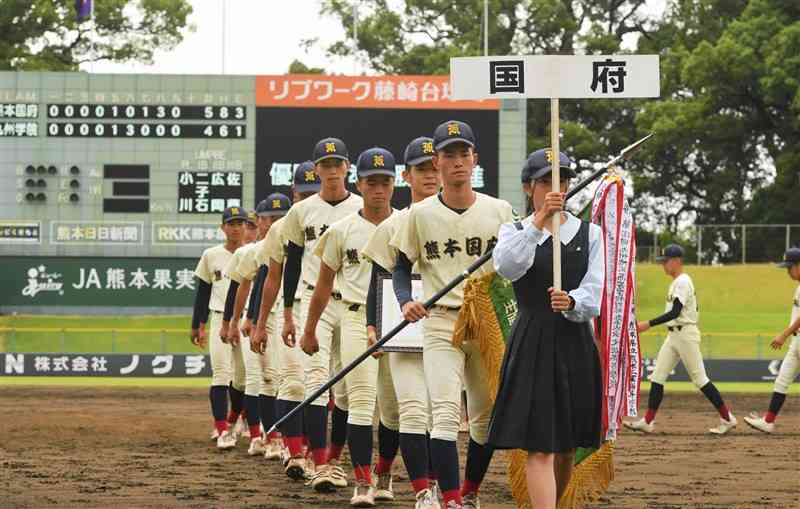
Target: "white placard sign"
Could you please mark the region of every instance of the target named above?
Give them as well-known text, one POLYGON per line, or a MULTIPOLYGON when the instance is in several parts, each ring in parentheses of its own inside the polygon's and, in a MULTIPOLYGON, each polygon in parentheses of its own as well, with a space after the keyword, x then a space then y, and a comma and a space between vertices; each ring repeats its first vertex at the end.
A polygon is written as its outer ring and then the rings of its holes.
MULTIPOLYGON (((381 337, 385 336, 394 328, 403 321, 402 312, 393 290, 391 275, 382 273, 378 282, 377 291, 377 328, 381 337)), ((383 346, 384 351, 393 352, 422 352, 423 342, 423 335, 422 320, 407 326, 399 333, 383 346)), ((412 296, 413 300, 422 302, 424 298, 422 282, 420 275, 412 275, 412 296)))
POLYGON ((452 98, 457 100, 468 99, 513 98, 593 98, 597 99, 658 97, 660 93, 659 55, 555 55, 551 56, 511 56, 450 58, 452 98))

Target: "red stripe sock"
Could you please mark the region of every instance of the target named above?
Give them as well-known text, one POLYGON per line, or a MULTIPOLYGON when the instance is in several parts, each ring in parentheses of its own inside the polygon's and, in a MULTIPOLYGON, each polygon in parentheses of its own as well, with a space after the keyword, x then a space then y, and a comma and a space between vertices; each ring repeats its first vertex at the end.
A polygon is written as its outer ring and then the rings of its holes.
POLYGON ((719 414, 724 420, 729 421, 730 421, 730 414, 727 405, 724 404, 720 406, 718 410, 719 414))
POLYGON ((383 457, 379 457, 378 462, 375 469, 375 473, 380 475, 381 474, 389 473, 391 471, 394 458, 388 459, 383 457))
POLYGON ((240 415, 232 410, 230 410, 227 417, 227 422, 230 424, 235 424, 238 419, 239 416, 240 415))
POLYGON ((266 435, 268 440, 273 440, 281 438, 279 432, 275 431, 274 431, 266 435))
POLYGON ((330 444, 328 451, 328 461, 333 460, 339 460, 341 456, 342 448, 343 450, 343 445, 334 444, 330 444))
POLYGON ((459 508, 463 504, 462 499, 460 493, 458 489, 454 489, 442 492, 443 500, 443 506, 446 507, 450 501, 454 501, 459 508))
POLYGON ((774 423, 775 420, 777 416, 777 414, 770 411, 769 411, 764 415, 764 420, 768 423, 774 423))
POLYGON ((303 450, 302 441, 301 437, 285 437, 284 439, 289 452, 292 457, 303 457, 303 450))
POLYGON ((261 431, 259 423, 254 425, 250 425, 249 427, 249 431, 251 440, 261 437, 261 431))
POLYGON ((364 465, 360 466, 356 466, 354 470, 354 474, 357 480, 364 483, 370 484, 372 483, 371 470, 369 465, 364 465))
POLYGON ((217 431, 220 435, 228 429, 228 422, 225 420, 218 420, 220 421, 215 421, 214 425, 217 431))
POLYGON ((415 494, 427 489, 429 489, 429 480, 426 478, 421 478, 412 480, 410 480, 415 494))
POLYGON ((648 425, 649 424, 654 420, 656 414, 656 410, 652 409, 648 409, 645 416, 645 421, 648 425))
POLYGON ((465 479, 461 489, 460 493, 462 497, 470 493, 477 493, 479 489, 480 484, 467 479, 465 479))
POLYGON ((312 452, 313 461, 317 467, 324 465, 328 462, 327 451, 324 447, 319 449, 313 449, 312 452))

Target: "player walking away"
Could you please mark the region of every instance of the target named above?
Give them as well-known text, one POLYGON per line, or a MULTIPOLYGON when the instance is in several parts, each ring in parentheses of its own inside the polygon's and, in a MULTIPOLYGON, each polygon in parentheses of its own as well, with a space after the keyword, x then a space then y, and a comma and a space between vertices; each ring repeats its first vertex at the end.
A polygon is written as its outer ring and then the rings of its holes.
MULTIPOLYGON (((393 155, 383 148, 372 148, 362 152, 357 161, 357 187, 364 201, 362 209, 332 224, 316 245, 314 253, 321 260, 317 282, 308 309, 301 345, 304 352, 313 358, 320 350, 320 342, 317 337, 318 325, 322 314, 328 305, 335 285, 341 292, 341 301, 345 310, 341 325, 340 361, 343 366, 352 363, 368 346, 366 319, 366 301, 372 267, 363 259, 361 251, 378 225, 392 215, 391 198, 394 190, 395 162, 393 155)), ((378 378, 378 360, 368 357, 344 377, 348 406, 347 440, 356 481, 351 507, 375 507, 375 494, 371 470, 373 446, 373 426, 378 378)))
POLYGON ((657 356, 655 368, 650 377, 651 385, 648 403, 648 409, 644 418, 631 422, 625 421, 624 425, 630 429, 651 434, 654 430, 654 420, 664 395, 664 386, 670 373, 674 369, 678 362, 682 361, 692 381, 716 408, 720 416, 720 425, 709 430, 712 434, 723 435, 736 426, 737 420, 724 402, 718 390, 707 376, 700 348, 701 335, 697 325, 699 316, 694 285, 689 275, 684 272, 682 260, 685 251, 681 246, 673 244, 667 246, 656 260, 661 263, 666 274, 673 278, 668 292, 664 314, 652 320, 638 322, 637 326, 638 332, 644 332, 654 326, 665 324, 668 330, 668 334, 657 356))
MULTIPOLYGON (((767 433, 773 433, 775 428, 774 422, 784 403, 790 385, 800 372, 800 284, 794 294, 793 303, 789 327, 775 337, 771 343, 772 348, 777 350, 782 348, 788 338, 792 338, 789 350, 784 358, 779 372, 775 382, 774 390, 767 413, 763 417, 754 412, 743 418, 747 424, 757 430, 767 433)), ((786 268, 790 278, 800 283, 800 248, 791 248, 785 254, 782 262, 777 267, 786 268)))
MULTIPOLYGON (((266 321, 260 318, 256 321, 255 333, 251 336, 251 349, 256 352, 263 352, 271 348, 278 355, 278 391, 276 403, 276 419, 282 417, 296 406, 304 399, 305 388, 304 379, 304 366, 308 357, 297 347, 289 347, 281 339, 280 334, 283 324, 283 313, 277 311, 275 332, 271 336, 272 340, 267 348, 266 321)), ((258 262, 269 266, 263 286, 259 308, 259 317, 264 316, 277 302, 281 302, 281 290, 285 256, 285 247, 282 230, 286 218, 282 218, 273 223, 261 247, 256 254, 258 262)), ((304 457, 304 435, 302 415, 298 415, 282 426, 280 430, 284 446, 280 451, 268 447, 264 458, 272 460, 283 459, 285 471, 289 477, 297 480, 304 479, 308 470, 304 457)), ((298 165, 294 175, 293 192, 296 204, 320 191, 320 181, 314 170, 313 162, 307 161, 298 165)), ((302 292, 299 288, 295 293, 294 305, 292 309, 294 321, 299 323, 301 307, 299 303, 302 292)))
MULTIPOLYGON (((296 345, 296 329, 293 319, 294 294, 302 274, 304 288, 301 314, 304 318, 319 274, 320 260, 313 253, 319 239, 332 223, 363 208, 363 199, 348 192, 344 184, 350 165, 346 146, 340 139, 326 138, 317 143, 314 150, 315 171, 321 182, 320 192, 293 206, 285 218, 282 234, 287 244, 287 253, 284 274, 284 324, 283 339, 290 348, 296 345)), ((338 463, 346 439, 347 401, 343 383, 333 386, 335 405, 333 410, 331 448, 327 451, 327 416, 328 394, 323 395, 305 409, 304 422, 314 463, 315 475, 309 484, 317 491, 328 491, 347 486, 346 476, 338 463)), ((339 370, 340 327, 345 310, 339 288, 334 284, 331 301, 323 312, 316 333, 321 351, 308 359, 305 369, 305 383, 306 395, 310 395, 329 379, 330 372, 339 370)))
POLYGON ((236 446, 235 436, 229 430, 226 414, 228 410, 228 389, 233 377, 232 358, 231 349, 221 341, 220 335, 225 299, 230 281, 224 274, 224 269, 235 251, 242 243, 246 213, 241 207, 231 207, 223 210, 221 227, 226 239, 224 243, 207 249, 202 254, 195 271, 198 282, 192 321, 190 339, 194 345, 205 348, 208 341, 211 360, 212 378, 209 396, 215 428, 218 434, 217 447, 225 450, 236 446), (210 321, 209 330, 205 327, 210 321))
MULTIPOLYGON (((379 374, 378 397, 380 411, 379 443, 382 450, 393 430, 392 423, 387 423, 386 415, 394 413, 387 409, 394 391, 399 415, 399 444, 416 499, 416 509, 439 509, 438 497, 432 487, 428 456, 429 406, 428 390, 425 381, 422 354, 416 353, 393 352, 379 355, 379 374)), ((382 222, 371 236, 362 254, 373 262, 370 286, 367 298, 367 328, 370 345, 377 341, 377 287, 379 274, 394 270, 397 258, 397 250, 390 245, 391 240, 408 215, 408 209, 404 209, 382 222)), ((440 187, 439 174, 432 162, 434 147, 432 138, 420 137, 411 141, 405 151, 403 179, 410 187, 412 204, 417 203, 437 193, 440 187)), ((394 456, 391 451, 381 451, 375 473, 378 478, 375 501, 393 499, 391 470, 391 461, 394 456)))
MULTIPOLYGON (((488 375, 482 361, 478 345, 466 342, 459 348, 453 347, 452 338, 459 310, 463 302, 463 283, 448 293, 427 312, 421 303, 411 300, 412 263, 418 263, 426 299, 430 298, 484 253, 494 248, 500 225, 515 220, 509 203, 473 191, 471 184, 472 173, 477 161, 474 135, 469 125, 459 121, 448 121, 438 126, 434 133, 434 163, 441 175, 444 191, 411 207, 408 217, 391 242, 400 252, 393 276, 396 296, 406 319, 412 322, 425 318, 423 354, 424 372, 432 406, 433 424, 430 445, 434 468, 438 476, 446 508, 479 507, 478 490, 491 460, 493 450, 486 446, 491 405, 486 379, 488 375), (459 491, 459 466, 457 439, 460 425, 462 380, 466 389, 470 420, 470 440, 468 448, 464 484, 459 491)), ((490 269, 485 266, 476 272, 476 277, 487 273, 490 269)))
MULTIPOLYGON (((262 437, 261 428, 270 429, 275 421, 275 398, 277 394, 277 375, 278 369, 276 348, 260 354, 250 350, 251 323, 246 318, 241 328, 245 336, 245 345, 240 345, 241 339, 239 327, 229 327, 228 342, 238 350, 243 358, 246 376, 245 399, 245 411, 251 439, 248 454, 253 455, 266 454, 268 450, 280 452, 280 439, 276 431, 266 438, 262 437)), ((260 295, 259 289, 267 275, 267 266, 259 263, 256 255, 263 246, 265 237, 273 223, 288 212, 291 202, 284 194, 274 193, 258 204, 256 211, 258 226, 258 242, 244 247, 236 252, 245 251, 236 267, 231 268, 230 275, 232 289, 238 279, 241 283, 236 293, 233 313, 234 323, 240 323, 236 318, 241 316, 248 301, 247 312, 258 308, 260 295)), ((266 325, 268 330, 274 333, 276 329, 274 308, 268 314, 266 325)))
POLYGON ((569 483, 576 448, 600 447, 602 413, 602 369, 590 322, 599 315, 605 274, 604 252, 601 228, 563 212, 564 196, 570 179, 576 176, 566 155, 558 154, 561 171, 560 192, 552 192, 553 151, 545 149, 530 154, 523 171, 523 182, 530 184, 525 188, 532 202, 534 214, 519 222, 502 225, 493 255, 495 270, 512 281, 519 309, 505 353, 500 375, 500 383, 490 426, 489 443, 499 449, 523 449, 528 451, 526 466, 527 485, 532 507, 539 509, 553 509, 569 483), (549 228, 556 213, 562 221, 560 230, 563 253, 563 290, 553 289, 553 239, 549 228))

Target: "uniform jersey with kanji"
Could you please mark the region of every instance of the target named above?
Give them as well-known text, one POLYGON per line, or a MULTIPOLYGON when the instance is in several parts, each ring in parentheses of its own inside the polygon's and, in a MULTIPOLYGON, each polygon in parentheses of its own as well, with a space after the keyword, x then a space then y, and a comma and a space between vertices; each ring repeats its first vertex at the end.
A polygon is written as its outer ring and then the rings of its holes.
MULTIPOLYGON (((342 301, 359 304, 366 304, 366 299, 371 277, 372 267, 368 260, 363 256, 362 251, 367 242, 376 230, 377 226, 363 217, 360 210, 332 224, 319 241, 314 252, 328 267, 336 272, 336 286, 342 295, 342 301)), ((390 220, 397 213, 395 212, 384 221, 390 220)))
POLYGON ((223 273, 232 281, 241 284, 244 276, 240 270, 241 263, 249 252, 253 250, 254 244, 252 243, 248 243, 238 248, 233 254, 229 260, 223 273))
MULTIPOLYGON (((460 214, 444 204, 440 195, 431 196, 411 207, 407 218, 390 243, 405 254, 412 263, 418 263, 418 270, 422 277, 425 300, 429 299, 438 291, 458 276, 483 254, 492 250, 497 241, 497 235, 501 225, 516 220, 510 203, 476 192, 476 199, 472 206, 460 214)), ((463 304, 463 281, 438 301, 438 305, 457 308, 463 304)), ((485 264, 474 273, 472 277, 479 277, 491 270, 491 264, 485 264)))
POLYGON ((236 270, 238 276, 242 279, 254 281, 258 273, 259 267, 263 264, 260 263, 257 255, 263 248, 265 242, 265 238, 256 242, 249 244, 250 248, 243 253, 240 258, 236 270))
MULTIPOLYGON (((363 256, 379 265, 387 271, 391 272, 396 264, 398 253, 397 248, 391 245, 391 241, 404 222, 408 218, 409 208, 407 208, 394 213, 388 218, 379 224, 362 251, 363 256)), ((415 263, 414 272, 417 270, 415 263)))
POLYGON ((284 242, 290 242, 304 247, 306 255, 303 256, 301 276, 304 283, 308 285, 315 285, 318 277, 320 259, 312 255, 319 240, 331 224, 363 208, 363 201, 361 197, 352 193, 344 200, 334 205, 328 203, 318 194, 309 197, 300 202, 293 205, 286 216, 282 229, 282 238, 284 242))
POLYGON ((229 277, 226 275, 225 270, 233 254, 221 244, 207 249, 202 254, 195 271, 195 275, 201 280, 211 285, 211 294, 209 302, 209 309, 213 311, 221 312, 223 311, 230 281, 229 277))
POLYGON ((671 321, 666 323, 667 326, 678 326, 697 325, 699 316, 694 285, 689 275, 685 273, 681 273, 678 277, 674 279, 669 288, 665 307, 665 311, 668 312, 672 309, 674 300, 676 298, 682 303, 682 309, 678 317, 671 321))

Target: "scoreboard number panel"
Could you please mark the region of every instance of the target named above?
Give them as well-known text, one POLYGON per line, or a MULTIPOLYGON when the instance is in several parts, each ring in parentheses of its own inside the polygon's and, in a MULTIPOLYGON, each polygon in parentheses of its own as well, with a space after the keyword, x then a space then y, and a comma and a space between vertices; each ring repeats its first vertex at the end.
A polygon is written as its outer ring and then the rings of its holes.
POLYGON ((200 120, 247 121, 247 107, 242 105, 225 105, 221 106, 203 105, 153 105, 131 104, 47 104, 47 118, 52 119, 119 119, 142 120, 200 120))
POLYGON ((82 138, 160 138, 167 139, 171 138, 202 139, 245 139, 247 135, 247 128, 245 124, 203 124, 181 123, 118 123, 96 122, 47 122, 47 137, 82 138))

